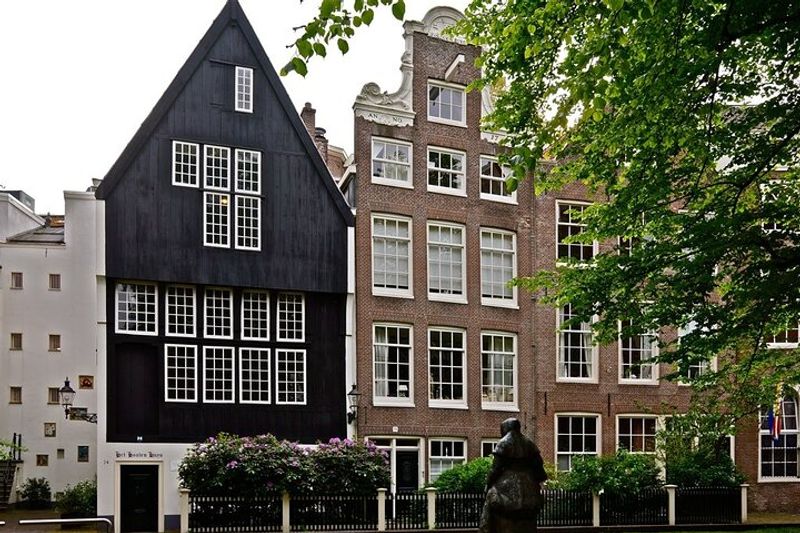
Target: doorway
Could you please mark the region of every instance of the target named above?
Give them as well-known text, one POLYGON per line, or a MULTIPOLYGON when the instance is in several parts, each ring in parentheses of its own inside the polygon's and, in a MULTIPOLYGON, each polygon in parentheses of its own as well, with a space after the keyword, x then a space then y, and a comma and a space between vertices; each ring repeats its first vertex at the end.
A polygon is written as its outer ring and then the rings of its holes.
POLYGON ((131 532, 158 532, 159 492, 159 465, 120 465, 120 531, 124 533, 131 532))

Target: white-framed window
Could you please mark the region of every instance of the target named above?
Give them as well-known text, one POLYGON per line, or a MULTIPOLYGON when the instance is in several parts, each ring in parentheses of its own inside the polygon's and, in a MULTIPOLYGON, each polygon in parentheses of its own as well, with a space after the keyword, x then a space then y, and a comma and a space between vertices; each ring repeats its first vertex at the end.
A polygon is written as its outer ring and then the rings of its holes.
POLYGON ((306 351, 293 349, 276 349, 276 404, 306 404, 306 351))
POLYGON ((185 286, 171 285, 166 288, 166 334, 170 336, 187 337, 194 337, 196 334, 196 295, 195 288, 191 286, 185 286))
POLYGON ((125 282, 121 282, 116 285, 115 303, 116 307, 116 332, 141 335, 157 335, 157 288, 155 284, 125 282))
POLYGON ((413 188, 413 174, 411 169, 412 155, 412 144, 393 139, 376 138, 372 137, 372 183, 409 188, 413 188))
POLYGON ((767 339, 767 347, 775 349, 787 349, 796 348, 800 345, 798 344, 800 335, 800 324, 792 324, 784 330, 775 335, 769 336, 767 339))
POLYGON ((466 347, 464 330, 449 328, 429 328, 428 333, 429 397, 429 407, 466 407, 466 376, 465 353, 466 347))
POLYGON ((211 192, 204 192, 204 246, 227 248, 229 247, 230 232, 230 196, 226 194, 211 192))
POLYGON ((277 340, 282 341, 303 342, 305 339, 304 331, 305 319, 305 312, 304 295, 299 293, 279 293, 278 298, 277 310, 278 316, 277 324, 278 328, 277 340))
POLYGON ((412 273, 412 220, 407 217, 388 215, 372 214, 372 291, 374 295, 409 297, 413 296, 412 273))
POLYGON ((466 442, 462 439, 429 439, 429 482, 434 482, 439 476, 443 472, 450 469, 455 466, 466 462, 466 442))
POLYGON ((483 305, 511 307, 517 307, 517 288, 509 286, 509 282, 516 276, 516 234, 505 230, 481 228, 480 232, 481 254, 481 297, 483 305))
POLYGON ((461 225, 441 222, 429 222, 427 227, 428 239, 427 247, 428 255, 428 299, 462 303, 466 303, 466 265, 465 242, 465 227, 461 225))
POLYGON ((565 242, 570 238, 578 236, 585 231, 586 224, 579 218, 591 204, 584 203, 556 201, 557 231, 556 239, 557 245, 557 261, 585 261, 593 258, 596 252, 597 243, 565 242))
POLYGON ((440 148, 428 147, 427 174, 428 191, 466 196, 466 154, 462 152, 440 148))
POLYGON ((51 273, 48 277, 48 290, 55 291, 61 291, 61 274, 55 273, 51 273))
POLYGON ((172 140, 172 184, 178 186, 199 187, 199 145, 195 143, 191 143, 172 140))
POLYGON ((236 66, 235 71, 235 111, 240 112, 253 113, 253 68, 236 66))
POLYGON ((656 436, 658 428, 658 419, 656 416, 642 415, 621 415, 617 417, 617 449, 625 449, 631 453, 655 453, 656 449, 656 436))
POLYGON ((267 404, 271 403, 271 354, 268 348, 239 348, 239 401, 244 404, 249 403, 267 404))
POLYGON ((205 188, 210 189, 227 191, 230 190, 230 149, 226 147, 211 145, 204 145, 204 162, 205 188))
POLYGON ((572 305, 568 303, 557 310, 558 336, 558 380, 570 380, 591 381, 596 380, 595 361, 596 351, 592 344, 592 331, 590 322, 584 322, 574 325, 566 325, 567 321, 573 318, 572 305))
POLYGON ((197 347, 192 345, 164 344, 164 362, 165 366, 164 379, 165 402, 197 402, 197 347))
POLYGON ((206 288, 204 292, 204 334, 206 338, 233 339, 233 297, 231 289, 219 288, 206 288))
POLYGON ((481 335, 481 387, 482 409, 517 410, 517 338, 516 334, 501 332, 483 331, 481 335))
POLYGON ((23 272, 11 272, 11 282, 10 289, 23 289, 23 272))
POLYGON ((493 453, 495 448, 499 442, 499 439, 481 439, 481 457, 493 457, 493 453))
POLYGON ((269 341, 269 321, 270 315, 269 302, 269 293, 264 291, 258 291, 246 290, 242 292, 241 305, 241 338, 244 340, 256 340, 269 341))
POLYGON ((204 400, 209 403, 235 403, 235 361, 234 348, 230 347, 206 346, 203 349, 204 400))
POLYGON ((780 434, 776 440, 773 435, 769 423, 768 410, 762 410, 759 437, 759 481, 792 481, 797 482, 800 475, 798 468, 798 444, 798 403, 795 397, 788 395, 781 399, 780 410, 780 434))
POLYGON ((373 397, 376 405, 398 404, 413 405, 413 386, 412 326, 397 324, 373 324, 373 397))
POLYGON ((624 383, 647 383, 654 384, 658 382, 658 367, 652 359, 658 355, 657 335, 651 331, 645 332, 627 337, 622 336, 622 329, 631 326, 631 321, 620 323, 619 355, 620 359, 620 381, 624 383))
POLYGON ((466 96, 463 86, 438 82, 428 81, 428 119, 429 121, 462 126, 466 126, 466 96))
POLYGON ((509 192, 506 187, 506 181, 510 175, 510 168, 501 166, 497 158, 489 156, 480 156, 480 182, 481 190, 480 195, 481 199, 496 201, 507 203, 517 203, 517 195, 516 191, 509 192))
POLYGON ((261 198, 253 196, 235 195, 236 229, 235 248, 241 250, 249 250, 258 251, 261 249, 260 244, 261 198))
POLYGON ((560 471, 571 471, 573 459, 578 456, 597 456, 600 452, 600 415, 556 414, 556 468, 560 471))
POLYGON ((261 152, 252 150, 235 149, 235 171, 236 175, 235 190, 237 193, 260 194, 261 190, 261 152))

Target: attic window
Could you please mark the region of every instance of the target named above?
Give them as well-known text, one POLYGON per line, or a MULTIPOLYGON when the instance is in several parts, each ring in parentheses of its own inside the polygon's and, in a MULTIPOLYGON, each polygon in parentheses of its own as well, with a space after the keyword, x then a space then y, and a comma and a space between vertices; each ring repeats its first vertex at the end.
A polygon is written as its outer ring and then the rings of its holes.
POLYGON ((253 113, 253 108, 252 94, 253 86, 253 69, 244 67, 237 66, 235 74, 235 110, 240 112, 253 113))

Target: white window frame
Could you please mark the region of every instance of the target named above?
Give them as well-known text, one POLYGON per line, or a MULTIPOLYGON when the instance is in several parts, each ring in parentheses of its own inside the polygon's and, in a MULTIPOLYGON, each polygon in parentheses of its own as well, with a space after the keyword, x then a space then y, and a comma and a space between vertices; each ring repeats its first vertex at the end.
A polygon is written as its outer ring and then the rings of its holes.
MULTIPOLYGON (((655 432, 653 433, 654 451, 634 451, 627 449, 628 453, 642 454, 647 455, 655 455, 658 450, 657 434, 664 427, 664 417, 650 414, 634 413, 621 413, 616 415, 616 421, 615 450, 619 450, 620 432, 620 419, 625 418, 636 419, 634 418, 645 419, 651 419, 655 420, 655 432)), ((642 433, 643 437, 647 437, 649 434, 642 433)))
MULTIPOLYGON (((624 377, 624 356, 623 341, 629 338, 623 338, 622 331, 622 322, 618 320, 618 378, 620 384, 645 385, 659 385, 659 364, 655 362, 647 363, 651 368, 651 378, 638 378, 624 377)), ((659 353, 658 340, 658 334, 655 332, 648 332, 637 335, 639 337, 651 337, 651 355, 649 359, 657 358, 659 353)), ((647 365, 643 364, 639 366, 642 368, 647 365)))
MULTIPOLYGON (((768 349, 794 349, 800 347, 800 342, 795 343, 791 342, 767 342, 766 345, 768 349)), ((800 320, 796 326, 798 330, 798 340, 800 340, 800 320)), ((788 326, 784 332, 787 332, 791 329, 796 329, 788 326)), ((772 336, 773 341, 776 336, 772 336)))
MULTIPOLYGON (((240 338, 244 340, 270 341, 270 323, 271 313, 270 307, 271 301, 269 292, 265 291, 248 289, 242 291, 240 299, 240 338), (248 301, 248 295, 255 295, 266 296, 266 335, 262 336, 255 336, 248 334, 245 325, 246 320, 245 313, 245 302, 248 301)), ((261 308, 251 308, 249 312, 260 314, 261 308)), ((263 329, 259 327, 254 329, 263 329)), ((261 319, 255 319, 260 321, 261 319)))
MULTIPOLYGON (((372 294, 375 296, 383 296, 405 298, 413 298, 413 272, 414 268, 413 261, 413 218, 405 216, 381 213, 372 213, 371 218, 370 234, 371 256, 371 274, 372 294), (408 266, 408 285, 407 289, 379 287, 375 287, 375 238, 375 222, 379 219, 407 223, 408 227, 408 238, 396 237, 388 237, 382 236, 378 238, 393 239, 396 241, 407 242, 408 252, 408 256, 407 260, 408 266)), ((395 274, 399 276, 399 269, 395 274)))
POLYGON ((291 292, 280 292, 277 297, 276 323, 277 335, 277 340, 284 342, 293 342, 300 343, 305 342, 306 306, 305 303, 305 296, 303 293, 291 292), (285 329, 281 328, 281 305, 287 301, 283 298, 287 296, 295 297, 299 296, 300 300, 300 337, 287 337, 285 329))
POLYGON ((467 277, 466 244, 467 239, 466 226, 456 223, 441 221, 429 220, 427 224, 427 282, 428 299, 434 301, 440 301, 465 304, 467 303, 467 288, 466 279, 467 277), (461 294, 448 294, 431 292, 432 267, 431 264, 431 247, 434 246, 460 248, 461 252, 461 294), (452 229, 456 229, 461 231, 462 240, 460 245, 448 243, 431 242, 431 227, 436 227, 452 229))
MULTIPOLYGON (((372 370, 371 374, 373 403, 374 406, 405 407, 414 407, 414 386, 415 382, 414 367, 414 327, 410 324, 381 322, 374 322, 372 325, 372 370), (377 394, 376 375, 376 361, 375 357, 376 347, 376 327, 399 328, 403 328, 407 329, 409 334, 408 355, 408 397, 403 397, 380 396, 377 394)), ((398 344, 396 346, 405 348, 407 346, 398 344)), ((386 347, 396 345, 389 345, 387 340, 386 347)), ((388 371, 386 380, 388 383, 388 371)), ((388 370, 388 360, 386 366, 388 370)))
MULTIPOLYGON (((571 470, 573 458, 577 456, 591 456, 600 457, 602 454, 602 417, 599 413, 581 412, 558 412, 553 414, 554 424, 554 468, 559 472, 566 472, 571 470), (596 450, 593 454, 585 451, 579 452, 572 451, 559 451, 559 418, 594 418, 596 426, 595 441, 596 450), (570 468, 567 470, 559 470, 559 456, 569 455, 570 468)), ((585 431, 582 435, 585 441, 586 434, 585 431)), ((570 437, 573 435, 570 427, 570 437)), ((572 448, 571 440, 570 438, 570 448, 572 448)))
MULTIPOLYGON (((196 345, 166 343, 164 346, 164 401, 168 403, 198 403, 198 385, 200 369, 198 362, 198 350, 196 345), (170 358, 169 353, 170 348, 183 349, 194 352, 192 358, 194 367, 191 369, 194 371, 193 388, 171 389, 169 383, 170 358), (170 390, 186 392, 191 391, 193 399, 188 399, 170 398, 170 390)), ((183 370, 186 371, 186 367, 179 367, 183 370)), ((186 381, 191 381, 187 378, 182 378, 186 381)))
POLYGON ((235 66, 235 86, 234 90, 235 112, 253 113, 254 80, 253 69, 248 67, 235 66))
POLYGON ((433 482, 444 472, 460 464, 466 464, 468 456, 468 440, 462 437, 438 437, 428 439, 428 477, 429 483, 433 482), (463 455, 459 456, 453 455, 440 455, 434 456, 432 452, 433 443, 449 443, 453 444, 458 443, 463 445, 463 455), (432 460, 436 460, 452 463, 449 468, 441 470, 434 476, 432 464, 432 460))
POLYGON ((489 455, 484 454, 484 449, 486 445, 491 445, 493 450, 499 442, 500 439, 481 439, 481 457, 493 457, 493 453, 487 454, 489 455))
POLYGON ((467 154, 462 151, 452 149, 429 145, 427 151, 425 179, 428 192, 467 197, 466 187, 467 175, 466 169, 467 167, 467 154), (461 157, 462 170, 459 172, 441 167, 432 167, 430 157, 432 152, 452 156, 461 157), (451 174, 455 176, 460 176, 460 180, 461 186, 457 188, 431 184, 429 174, 432 170, 451 174))
POLYGON ((563 306, 560 306, 555 309, 557 330, 556 337, 556 382, 562 382, 585 383, 597 383, 599 374, 599 347, 593 343, 593 334, 591 328, 591 323, 595 320, 594 316, 590 324, 589 332, 591 345, 589 347, 591 359, 590 363, 591 367, 591 375, 588 377, 576 377, 564 376, 562 373, 562 365, 564 362, 562 358, 563 344, 563 333, 580 333, 586 330, 582 330, 572 329, 564 331, 561 330, 563 306))
POLYGON ((427 118, 429 122, 439 123, 449 125, 467 128, 466 118, 467 112, 467 96, 466 87, 462 85, 436 80, 428 80, 426 91, 426 97, 425 101, 427 118), (439 117, 430 114, 430 101, 431 103, 430 92, 432 87, 449 90, 460 91, 462 96, 462 101, 461 105, 462 113, 462 119, 459 121, 451 119, 439 117))
POLYGON ((230 248, 231 220, 231 203, 229 194, 212 191, 206 191, 204 195, 203 224, 204 240, 204 246, 208 247, 223 248, 230 248), (225 228, 225 233, 211 234, 208 231, 208 226, 209 206, 216 207, 217 204, 209 204, 209 197, 218 197, 221 210, 219 216, 224 218, 224 223, 220 222, 218 225, 225 228), (210 236, 216 237, 218 235, 222 241, 224 236, 224 242, 216 243, 209 241, 210 236))
POLYGON ((492 248, 484 248, 483 243, 483 237, 484 233, 495 233, 503 235, 510 235, 512 239, 512 249, 510 252, 512 255, 512 272, 511 279, 517 278, 518 249, 516 232, 499 228, 481 226, 479 233, 480 257, 480 278, 481 304, 486 306, 499 307, 518 309, 518 289, 515 285, 511 288, 512 294, 512 299, 483 296, 483 256, 484 250, 490 252, 509 253, 509 250, 499 250, 492 248))
MULTIPOLYGON (((580 259, 572 259, 571 255, 569 259, 559 257, 559 231, 560 225, 579 226, 585 228, 586 224, 574 222, 564 223, 560 222, 559 218, 560 209, 562 205, 577 206, 582 206, 587 207, 592 205, 592 203, 583 201, 557 199, 555 211, 555 257, 557 265, 563 265, 572 262, 579 263, 586 260, 580 259)), ((595 240, 592 244, 593 258, 597 256, 599 252, 599 242, 595 240)), ((580 244, 580 246, 590 246, 587 244, 580 244)), ((580 243, 575 243, 570 246, 578 245, 580 243)))
POLYGON ((256 251, 261 251, 261 198, 257 196, 243 195, 235 195, 234 218, 235 231, 234 240, 234 246, 235 250, 256 251), (239 211, 241 207, 254 211, 254 216, 247 217, 242 220, 254 222, 256 222, 250 226, 240 223, 239 211), (255 245, 240 244, 240 237, 246 241, 255 241, 255 245), (249 230, 254 235, 248 236, 239 234, 243 230, 249 230), (251 203, 249 206, 244 206, 245 202, 251 203))
MULTIPOLYGON (((487 411, 496 411, 519 412, 519 383, 518 370, 519 350, 518 337, 517 333, 505 331, 489 330, 482 330, 480 336, 480 354, 481 392, 481 409, 487 411), (512 377, 513 381, 512 390, 514 399, 513 402, 492 401, 484 399, 483 388, 486 386, 496 386, 496 384, 490 385, 485 384, 483 376, 484 372, 483 358, 484 354, 483 345, 484 335, 495 336, 508 337, 512 339, 513 347, 512 360, 513 364, 512 369, 512 377)), ((507 354, 506 351, 501 353, 507 354)))
POLYGON ((229 192, 231 189, 231 166, 230 147, 207 144, 203 146, 203 172, 204 180, 204 190, 229 192), (225 172, 219 176, 211 177, 210 171, 217 166, 211 167, 209 164, 209 158, 218 159, 224 162, 224 166, 220 166, 225 172), (210 177, 216 180, 217 179, 226 184, 224 185, 212 185, 209 181, 210 177), (210 154, 215 150, 221 151, 219 157, 210 154))
POLYGON ((158 290, 157 284, 152 283, 138 282, 120 281, 115 284, 115 297, 114 320, 115 333, 149 336, 158 336, 159 305, 158 290), (121 329, 119 323, 120 301, 119 303, 120 288, 125 285, 131 285, 145 287, 151 287, 154 289, 153 294, 153 306, 154 310, 152 331, 147 330, 143 331, 130 330, 126 329, 121 329))
MULTIPOLYGON (((199 143, 192 143, 183 141, 173 140, 172 145, 171 172, 171 181, 172 185, 177 186, 195 188, 199 188, 200 176, 200 162, 201 152, 199 143), (193 176, 189 173, 185 174, 189 177, 190 181, 186 182, 178 180, 177 166, 179 163, 177 160, 179 146, 194 147, 195 151, 194 172, 193 176)), ((192 165, 191 161, 188 163, 181 161, 181 165, 185 164, 189 165, 190 170, 192 165)))
POLYGON ((236 357, 235 348, 228 346, 203 346, 203 365, 202 369, 203 399, 203 403, 220 403, 231 404, 236 402, 236 357), (224 382, 230 382, 230 399, 217 400, 209 397, 210 390, 207 385, 208 375, 209 368, 213 371, 217 368, 209 365, 209 353, 213 350, 222 350, 226 352, 225 359, 230 359, 230 367, 231 375, 230 380, 225 379, 224 382))
POLYGON ((370 162, 371 168, 371 183, 403 188, 413 189, 413 144, 407 141, 390 138, 373 136, 370 143, 371 151, 371 158, 370 162), (408 151, 408 161, 404 162, 388 159, 380 159, 376 158, 375 142, 407 147, 408 151), (407 167, 407 181, 377 176, 375 170, 375 161, 377 160, 385 164, 407 167))
MULTIPOLYGON (((428 407, 434 408, 467 409, 467 378, 468 369, 467 362, 467 334, 465 329, 457 328, 436 326, 428 328, 427 336, 428 368, 428 407), (446 348, 440 347, 432 348, 431 343, 431 333, 434 332, 460 334, 462 339, 461 360, 461 371, 462 377, 461 381, 462 395, 462 399, 436 399, 432 397, 432 390, 433 380, 431 371, 432 365, 432 360, 431 353, 432 349, 454 352, 458 350, 451 348, 446 348)), ((457 382, 451 380, 452 385, 457 385, 457 382)), ((451 370, 456 367, 450 363, 451 370)), ((439 368, 443 367, 440 363, 439 368)))
POLYGON ((208 339, 234 339, 234 310, 233 312, 234 302, 233 292, 230 288, 220 287, 206 287, 203 292, 203 336, 208 339), (221 320, 227 318, 229 323, 228 329, 230 333, 226 335, 224 334, 214 334, 212 328, 212 333, 209 333, 209 327, 214 328, 215 326, 209 322, 209 299, 211 291, 219 291, 227 294, 227 300, 229 304, 227 307, 227 317, 220 316, 221 320))
MULTIPOLYGON (((762 454, 763 448, 761 444, 762 436, 767 436, 771 438, 770 429, 761 429, 762 419, 762 415, 759 410, 759 424, 757 432, 758 460, 757 481, 760 483, 797 483, 800 479, 800 448, 797 453, 798 465, 798 476, 762 476, 762 454)), ((798 445, 800 447, 800 400, 798 397, 798 391, 796 387, 794 392, 787 393, 794 399, 796 412, 797 424, 798 428, 793 430, 785 430, 785 420, 782 421, 781 435, 797 435, 798 445)), ((792 450, 784 445, 784 449, 792 450)))
POLYGON ((484 160, 488 161, 492 163, 497 163, 500 167, 503 174, 503 190, 505 190, 505 178, 511 173, 510 169, 499 164, 499 161, 497 157, 488 155, 480 155, 478 168, 479 180, 480 199, 516 205, 518 203, 516 190, 511 192, 510 195, 497 195, 483 192, 482 183, 484 179, 493 181, 497 181, 497 178, 493 176, 483 174, 482 172, 484 160))
MULTIPOLYGON (((275 403, 278 405, 306 405, 308 400, 308 391, 307 384, 308 368, 307 353, 305 349, 289 348, 276 348, 275 379, 275 391, 276 399, 275 403), (280 367, 281 363, 281 356, 289 353, 300 354, 303 367, 302 374, 302 401, 293 401, 281 400, 281 385, 290 383, 288 381, 282 382, 280 378, 281 371, 280 367)), ((298 380, 291 383, 300 383, 298 380)), ((293 394, 300 394, 295 391, 293 394)))
POLYGON ((176 337, 193 338, 197 336, 197 291, 194 286, 186 285, 173 284, 167 286, 165 290, 165 313, 166 317, 165 324, 165 336, 176 337), (191 306, 191 315, 174 315, 170 311, 171 289, 183 289, 191 292, 192 305, 191 306), (181 316, 185 319, 191 316, 191 333, 177 333, 170 328, 176 325, 171 322, 173 317, 181 316))
MULTIPOLYGON (((255 347, 240 347, 238 351, 238 371, 239 393, 239 404, 271 404, 272 386, 272 370, 271 351, 269 348, 255 347), (266 365, 267 381, 257 381, 262 386, 266 383, 265 390, 259 389, 258 394, 266 392, 266 400, 261 400, 245 399, 245 388, 244 364, 246 352, 254 352, 262 355, 266 355, 265 359, 261 359, 261 361, 266 361, 266 365)), ((248 389, 252 396, 254 390, 248 389)), ((255 382, 251 378, 248 382, 255 382)))
MULTIPOLYGON (((718 368, 718 360, 716 355, 709 360, 703 361, 704 365, 701 364, 690 364, 688 371, 690 373, 693 367, 698 368, 698 376, 710 371, 716 372, 718 368), (701 369, 703 366, 706 368, 701 369)), ((697 326, 696 322, 692 321, 685 326, 677 328, 677 336, 679 344, 682 337, 692 332, 697 326)), ((691 386, 693 378, 687 374, 687 375, 681 377, 677 382, 679 386, 691 386)))
POLYGON ((261 195, 261 176, 262 170, 261 159, 261 152, 256 150, 242 149, 238 148, 234 150, 234 192, 252 195, 261 195), (246 180, 245 183, 254 183, 254 188, 240 187, 240 183, 239 176, 240 172, 245 173, 255 173, 255 180, 246 180), (246 155, 253 157, 254 159, 250 161, 243 161, 240 157, 246 155), (252 168, 242 168, 249 164, 252 168))

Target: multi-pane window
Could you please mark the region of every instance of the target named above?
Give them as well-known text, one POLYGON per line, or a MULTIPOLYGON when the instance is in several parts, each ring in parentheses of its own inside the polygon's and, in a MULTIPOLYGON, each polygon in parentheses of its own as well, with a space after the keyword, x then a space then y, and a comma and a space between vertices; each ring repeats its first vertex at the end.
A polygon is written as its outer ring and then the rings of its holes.
POLYGON ((235 249, 253 250, 260 251, 260 235, 261 201, 259 197, 238 195, 235 198, 236 226, 235 249))
POLYGON ((438 192, 455 193, 466 194, 465 154, 462 152, 458 152, 436 148, 428 148, 428 155, 427 171, 428 179, 428 190, 438 192))
POLYGON ((10 333, 10 350, 22 350, 23 340, 22 333, 10 333))
POLYGON ((10 289, 23 289, 23 272, 11 272, 11 282, 10 289))
POLYGON ((559 471, 571 471, 573 459, 578 456, 583 456, 587 455, 594 456, 598 455, 598 444, 599 440, 598 431, 598 416, 557 415, 556 420, 557 441, 556 452, 556 466, 559 471))
POLYGON ((179 141, 172 141, 172 148, 173 153, 172 164, 172 185, 197 187, 199 183, 198 174, 199 176, 199 145, 194 143, 190 143, 179 141))
POLYGON ((516 288, 509 286, 509 282, 516 276, 516 235, 511 232, 493 229, 481 229, 480 235, 481 249, 481 289, 482 303, 489 305, 516 305, 516 288))
POLYGON ((123 333, 146 335, 157 335, 157 289, 155 284, 135 283, 123 283, 116 285, 116 332, 123 333))
POLYGON ((306 350, 276 349, 276 404, 306 404, 306 384, 305 380, 306 374, 306 350))
POLYGON ((205 346, 203 350, 204 399, 204 401, 211 403, 234 403, 235 399, 234 358, 234 349, 230 347, 223 347, 205 346))
POLYGON ((594 366, 594 350, 592 344, 592 337, 591 324, 587 322, 581 322, 577 324, 566 324, 574 317, 571 304, 566 304, 558 310, 559 339, 558 354, 558 377, 570 379, 591 379, 595 377, 594 366))
POLYGON ((439 476, 443 472, 450 469, 455 466, 466 462, 466 446, 464 440, 455 440, 431 439, 429 443, 430 447, 429 460, 429 482, 434 482, 439 476))
POLYGON ((493 452, 499 441, 494 439, 485 439, 481 441, 481 457, 493 457, 493 452))
POLYGON ((14 404, 22 404, 22 387, 18 386, 10 386, 10 394, 9 403, 14 404))
POLYGON ((48 351, 54 352, 61 351, 61 336, 58 334, 48 334, 48 351))
POLYGON ((432 120, 463 125, 465 122, 465 93, 463 88, 430 83, 428 85, 428 118, 432 120))
POLYGON ((48 281, 48 289, 53 291, 57 291, 61 290, 61 274, 49 274, 48 281))
POLYGON ((252 113, 253 109, 253 69, 246 67, 236 66, 235 71, 235 111, 242 112, 252 113))
POLYGON ((586 225, 580 218, 589 205, 585 204, 561 202, 557 202, 557 258, 560 260, 572 260, 581 261, 588 260, 594 257, 595 249, 595 243, 571 242, 567 242, 568 239, 575 238, 585 231, 586 225))
POLYGON ((165 402, 197 402, 197 347, 189 345, 165 344, 165 372, 164 376, 165 396, 165 402))
POLYGON ((300 342, 304 341, 305 309, 304 295, 297 293, 280 293, 278 296, 278 307, 277 311, 278 315, 278 334, 277 336, 279 341, 291 341, 300 342))
POLYGON ((245 291, 242 293, 241 308, 241 338, 244 340, 269 340, 269 293, 261 291, 245 291))
POLYGON ((228 339, 233 338, 233 299, 231 289, 213 288, 205 288, 204 303, 205 318, 204 323, 205 337, 210 338, 223 338, 228 339))
POLYGON ((430 222, 428 226, 428 292, 431 299, 455 301, 463 302, 466 298, 465 253, 465 233, 464 226, 435 222, 430 222))
POLYGON ((656 448, 657 418, 652 416, 620 416, 618 419, 618 449, 625 449, 630 452, 635 453, 654 453, 656 448))
POLYGON ((774 479, 790 479, 797 481, 799 473, 798 466, 798 407, 796 398, 787 396, 782 399, 780 407, 780 432, 776 440, 769 424, 769 418, 766 410, 762 410, 759 440, 760 462, 760 477, 774 479))
POLYGON ((483 408, 506 407, 512 407, 516 405, 516 335, 497 332, 482 332, 481 337, 481 387, 482 404, 483 408))
POLYGON ((212 247, 229 247, 229 243, 230 233, 229 229, 230 207, 230 196, 226 194, 210 192, 205 192, 204 197, 204 245, 212 247))
POLYGON ((236 177, 235 186, 235 191, 244 193, 259 194, 261 181, 260 177, 261 161, 261 152, 241 149, 235 149, 235 173, 236 177))
MULTIPOLYGON (((620 378, 625 381, 646 381, 651 382, 657 379, 657 366, 652 362, 657 350, 657 338, 653 332, 646 332, 626 337, 620 336, 620 378)), ((629 320, 620 324, 620 330, 630 328, 632 324, 629 320)))
POLYGON ((707 372, 711 369, 711 362, 704 360, 696 362, 690 364, 688 368, 687 375, 688 379, 695 379, 701 376, 707 372))
POLYGON ((240 348, 239 365, 239 381, 240 403, 270 403, 271 388, 270 350, 265 348, 240 348))
POLYGON ((56 405, 60 403, 59 392, 59 387, 49 387, 47 390, 47 403, 56 405))
POLYGON ((204 145, 204 164, 205 186, 207 189, 230 190, 230 148, 211 145, 204 145))
POLYGON ((192 337, 196 335, 195 325, 196 321, 196 305, 195 288, 186 286, 168 286, 166 289, 166 334, 171 336, 192 337))
POLYGON ((411 295, 411 219, 404 217, 373 215, 372 224, 372 273, 373 293, 383 295, 411 295))
POLYGON ((798 343, 800 334, 800 324, 793 324, 777 334, 767 337, 767 346, 770 348, 793 348, 798 347, 798 343))
POLYGON ((502 167, 496 158, 485 156, 480 156, 480 172, 481 198, 512 203, 516 201, 516 191, 511 192, 507 190, 506 181, 510 174, 510 170, 506 167, 502 167))
POLYGON ((405 187, 412 187, 411 156, 411 144, 392 140, 372 138, 372 182, 405 187))
POLYGON ((399 401, 399 403, 410 403, 412 390, 411 385, 412 357, 411 326, 384 324, 374 324, 373 348, 374 368, 374 396, 376 400, 393 401, 399 401))
POLYGON ((431 328, 428 333, 429 365, 429 397, 431 405, 443 405, 454 404, 465 405, 465 333, 461 330, 431 328))

